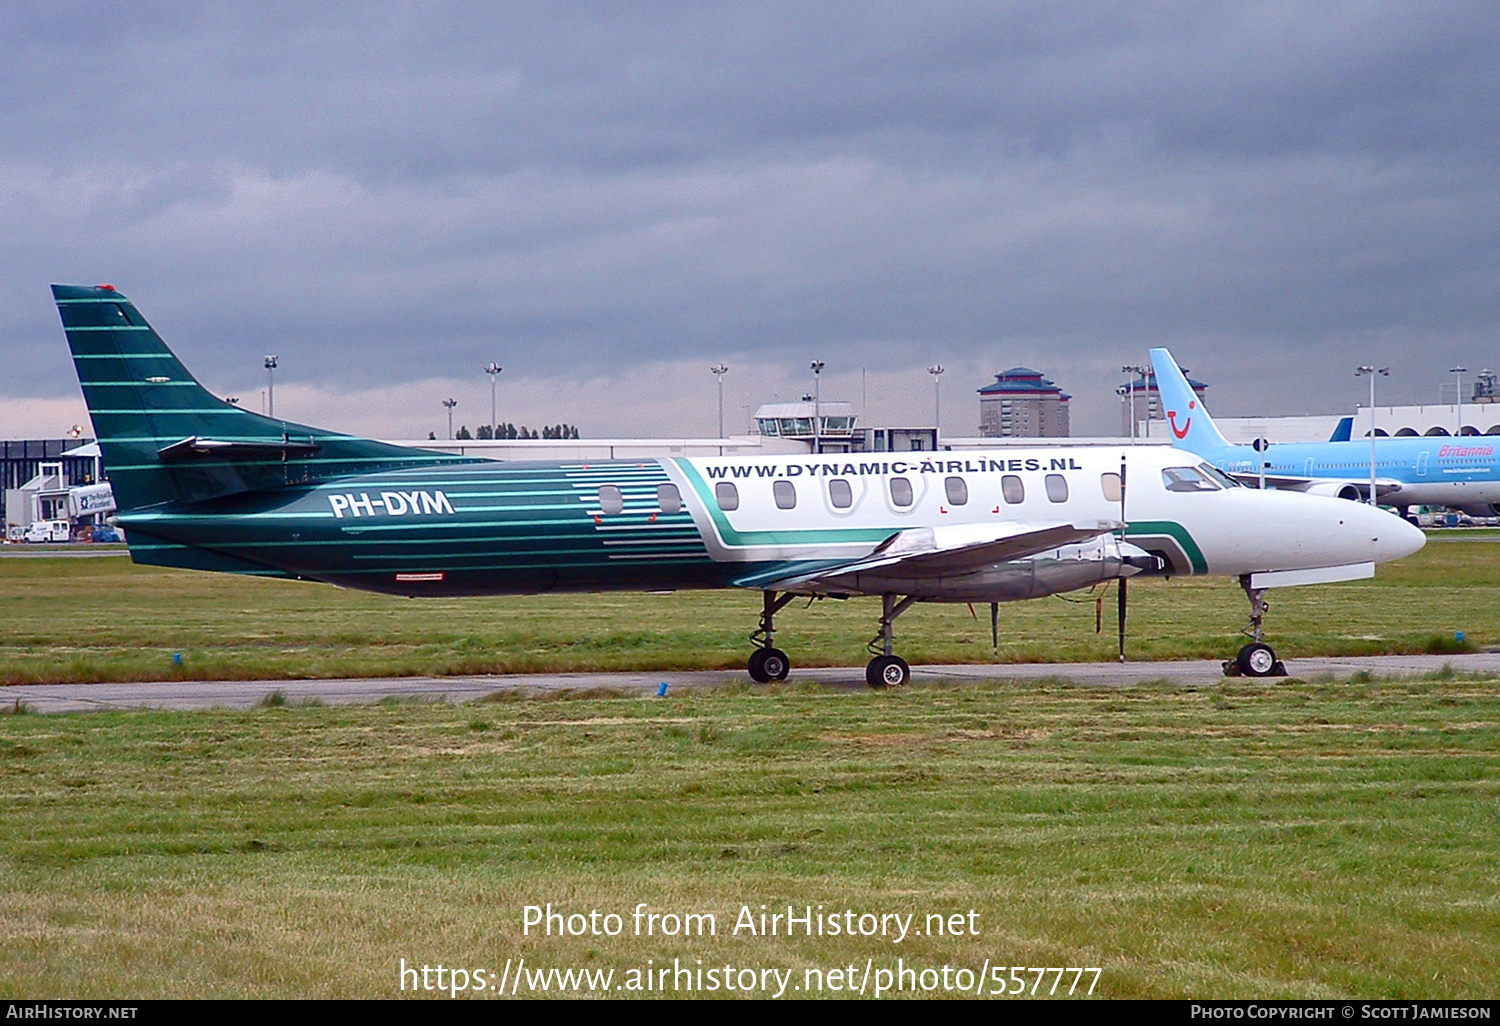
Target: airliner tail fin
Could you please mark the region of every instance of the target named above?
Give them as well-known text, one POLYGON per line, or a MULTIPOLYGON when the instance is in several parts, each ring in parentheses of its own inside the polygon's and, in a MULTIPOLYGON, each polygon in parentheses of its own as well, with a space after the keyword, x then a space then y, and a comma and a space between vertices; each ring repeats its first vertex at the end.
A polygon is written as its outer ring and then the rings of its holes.
POLYGON ((1150 354, 1163 411, 1171 431, 1173 445, 1202 455, 1232 447, 1216 427, 1206 408, 1166 348, 1152 348, 1150 354))

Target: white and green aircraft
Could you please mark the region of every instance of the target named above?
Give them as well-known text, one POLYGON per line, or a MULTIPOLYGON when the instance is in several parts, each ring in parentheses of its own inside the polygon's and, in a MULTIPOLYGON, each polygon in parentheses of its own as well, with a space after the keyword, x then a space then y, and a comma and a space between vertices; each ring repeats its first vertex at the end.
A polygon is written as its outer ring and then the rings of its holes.
POLYGON ((880 596, 883 607, 866 677, 873 687, 904 684, 911 669, 894 651, 893 622, 914 602, 990 602, 993 624, 998 604, 1118 581, 1121 654, 1124 646, 1126 579, 1137 573, 1234 576, 1250 597, 1253 640, 1225 670, 1260 676, 1285 671, 1260 635, 1266 588, 1373 576, 1375 564, 1413 553, 1425 543, 1421 531, 1380 510, 1331 498, 1247 489, 1197 457, 1173 449, 1078 446, 972 451, 503 463, 392 445, 253 414, 214 397, 196 381, 129 301, 112 286, 52 286, 133 557, 139 563, 310 580, 413 596, 739 587, 763 592, 762 614, 747 669, 758 682, 786 679, 791 661, 774 643, 774 616, 793 597, 880 596))

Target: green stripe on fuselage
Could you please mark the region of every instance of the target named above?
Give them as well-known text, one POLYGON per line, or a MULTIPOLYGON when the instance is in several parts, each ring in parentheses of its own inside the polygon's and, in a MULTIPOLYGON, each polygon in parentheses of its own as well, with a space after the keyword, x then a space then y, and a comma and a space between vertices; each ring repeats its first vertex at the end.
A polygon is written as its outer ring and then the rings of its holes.
POLYGON ((733 527, 720 509, 713 493, 691 462, 684 458, 676 458, 675 462, 690 482, 716 527, 725 547, 738 547, 837 544, 880 543, 900 528, 851 528, 797 529, 765 531, 739 531, 733 527))
POLYGON ((1158 536, 1163 535, 1170 537, 1178 543, 1190 561, 1192 573, 1196 575, 1207 574, 1206 560, 1200 548, 1187 530, 1180 523, 1169 521, 1140 521, 1128 524, 1125 530, 1125 538, 1158 536))

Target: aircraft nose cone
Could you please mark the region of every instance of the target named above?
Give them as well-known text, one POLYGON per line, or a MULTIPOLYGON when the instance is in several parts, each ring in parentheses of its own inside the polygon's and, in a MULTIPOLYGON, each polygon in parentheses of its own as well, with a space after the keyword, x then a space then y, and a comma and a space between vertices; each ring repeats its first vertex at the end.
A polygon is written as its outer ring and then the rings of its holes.
POLYGON ((1376 561, 1395 560, 1414 553, 1425 547, 1426 539, 1424 532, 1401 517, 1386 513, 1386 520, 1395 522, 1380 525, 1376 530, 1380 554, 1376 561))
POLYGON ((1360 505, 1356 515, 1351 517, 1351 525, 1368 538, 1371 555, 1367 557, 1378 563, 1399 559, 1420 550, 1425 544, 1426 538, 1423 532, 1399 516, 1374 507, 1360 505))

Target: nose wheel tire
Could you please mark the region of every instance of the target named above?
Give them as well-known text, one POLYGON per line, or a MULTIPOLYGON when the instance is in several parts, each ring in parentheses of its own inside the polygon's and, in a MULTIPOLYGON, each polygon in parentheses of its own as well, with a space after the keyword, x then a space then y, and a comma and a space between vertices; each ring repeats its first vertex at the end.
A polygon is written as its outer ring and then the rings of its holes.
POLYGON ((748 673, 757 683, 768 683, 772 681, 784 681, 788 676, 790 669, 789 657, 782 651, 775 648, 764 647, 753 650, 748 662, 748 673))
POLYGON ((1237 655, 1234 664, 1243 676, 1258 677, 1286 676, 1286 671, 1283 664, 1278 660, 1274 651, 1270 646, 1257 642, 1243 646, 1237 655))
POLYGON ((911 673, 909 665, 898 656, 881 656, 874 659, 867 665, 866 674, 867 683, 873 688, 897 687, 906 685, 910 679, 911 673))

